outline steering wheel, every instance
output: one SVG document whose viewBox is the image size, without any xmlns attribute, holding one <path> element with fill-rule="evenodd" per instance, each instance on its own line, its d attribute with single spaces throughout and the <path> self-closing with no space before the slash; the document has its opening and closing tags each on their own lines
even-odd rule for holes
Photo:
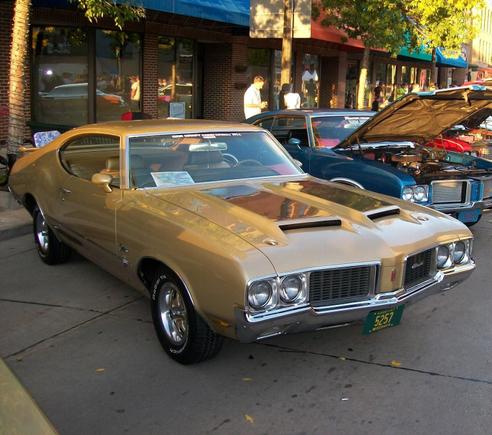
<svg viewBox="0 0 492 435">
<path fill-rule="evenodd" d="M 233 168 L 238 166 L 240 164 L 238 159 L 233 155 L 229 153 L 223 153 L 222 156 L 224 161 L 228 164 Z"/>
<path fill-rule="evenodd" d="M 256 160 L 252 159 L 247 159 L 239 161 L 239 166 L 264 166 L 262 163 Z"/>
</svg>

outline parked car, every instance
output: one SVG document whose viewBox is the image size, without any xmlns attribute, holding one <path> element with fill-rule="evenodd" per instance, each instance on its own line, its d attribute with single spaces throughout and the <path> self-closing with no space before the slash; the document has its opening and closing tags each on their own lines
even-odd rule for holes
<svg viewBox="0 0 492 435">
<path fill-rule="evenodd" d="M 81 120 L 87 120 L 88 107 L 87 103 L 88 97 L 88 83 L 75 83 L 71 84 L 65 84 L 57 86 L 47 93 L 40 93 L 39 104 L 39 110 L 42 115 L 43 121 L 47 123 L 73 125 L 79 124 Z M 101 121 L 106 121 L 114 119 L 119 119 L 121 114 L 129 110 L 129 104 L 119 95 L 106 93 L 96 88 L 96 102 L 98 110 L 98 119 Z"/>
<path fill-rule="evenodd" d="M 167 354 L 181 363 L 194 363 L 213 356 L 220 348 L 223 336 L 249 342 L 280 334 L 314 330 L 364 319 L 367 333 L 398 323 L 404 305 L 462 282 L 476 268 L 471 256 L 472 235 L 465 225 L 439 212 L 387 196 L 313 178 L 302 171 L 268 131 L 249 125 L 206 121 L 141 121 L 93 124 L 66 132 L 49 144 L 18 159 L 10 175 L 10 189 L 33 217 L 34 241 L 41 259 L 49 265 L 66 261 L 72 248 L 150 297 L 152 316 L 157 335 Z"/>
<path fill-rule="evenodd" d="M 309 110 L 267 112 L 251 117 L 246 122 L 268 129 L 284 146 L 293 157 L 301 162 L 306 171 L 317 177 L 382 193 L 430 207 L 449 214 L 470 225 L 479 221 L 483 207 L 492 207 L 492 162 L 460 153 L 449 152 L 442 149 L 423 146 L 454 125 L 479 112 L 492 100 L 492 90 L 476 86 L 472 88 L 456 88 L 406 96 L 376 114 L 349 110 Z"/>
</svg>

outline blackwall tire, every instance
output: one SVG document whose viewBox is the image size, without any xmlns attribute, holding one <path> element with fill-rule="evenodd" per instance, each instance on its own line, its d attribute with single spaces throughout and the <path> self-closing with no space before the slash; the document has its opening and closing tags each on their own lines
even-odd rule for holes
<svg viewBox="0 0 492 435">
<path fill-rule="evenodd" d="M 154 327 L 159 340 L 166 353 L 173 359 L 182 364 L 193 364 L 204 361 L 213 357 L 219 352 L 223 343 L 223 338 L 212 331 L 206 323 L 195 310 L 183 285 L 175 275 L 163 268 L 158 273 L 151 291 L 151 308 Z"/>
<path fill-rule="evenodd" d="M 65 244 L 58 240 L 56 236 L 46 222 L 41 210 L 36 206 L 33 212 L 33 232 L 35 244 L 38 254 L 42 261 L 47 264 L 50 265 L 60 264 L 66 262 L 69 258 L 72 250 Z"/>
</svg>

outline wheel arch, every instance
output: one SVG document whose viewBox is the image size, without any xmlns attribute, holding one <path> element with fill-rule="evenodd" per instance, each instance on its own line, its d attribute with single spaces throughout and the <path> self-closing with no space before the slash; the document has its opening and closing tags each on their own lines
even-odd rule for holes
<svg viewBox="0 0 492 435">
<path fill-rule="evenodd" d="M 177 272 L 171 267 L 163 261 L 152 257 L 144 257 L 138 262 L 137 273 L 140 280 L 147 290 L 151 293 L 153 283 L 157 277 L 157 273 L 160 268 L 164 268 L 178 280 L 183 286 L 193 306 L 197 309 L 196 302 L 186 280 Z"/>
<path fill-rule="evenodd" d="M 39 205 L 35 198 L 31 193 L 26 193 L 24 195 L 22 203 L 26 209 L 30 214 L 32 217 L 35 208 Z"/>
</svg>

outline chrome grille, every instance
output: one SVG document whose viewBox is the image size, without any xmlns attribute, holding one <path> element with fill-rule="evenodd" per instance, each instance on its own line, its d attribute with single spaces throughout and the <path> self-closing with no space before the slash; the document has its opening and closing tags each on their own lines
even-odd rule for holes
<svg viewBox="0 0 492 435">
<path fill-rule="evenodd" d="M 425 281 L 431 277 L 435 267 L 435 249 L 431 249 L 426 251 L 416 254 L 407 258 L 405 273 L 404 289 L 407 289 L 415 286 Z"/>
<path fill-rule="evenodd" d="M 309 280 L 309 294 L 311 305 L 325 305 L 344 302 L 357 299 L 362 299 L 366 297 L 375 290 L 376 277 L 377 273 L 377 266 L 372 265 L 366 266 L 359 266 L 336 269 L 328 269 L 319 271 L 311 272 Z"/>
<path fill-rule="evenodd" d="M 432 203 L 436 204 L 455 203 L 465 203 L 467 195 L 467 187 L 468 183 L 466 181 L 458 180 L 448 180 L 444 181 L 438 181 L 432 183 Z"/>
</svg>

